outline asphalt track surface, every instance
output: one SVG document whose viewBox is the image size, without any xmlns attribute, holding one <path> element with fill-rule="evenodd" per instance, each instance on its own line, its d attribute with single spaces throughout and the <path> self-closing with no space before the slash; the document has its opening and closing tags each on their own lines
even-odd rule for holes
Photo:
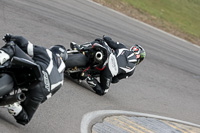
<svg viewBox="0 0 200 133">
<path fill-rule="evenodd" d="M 14 119 L 8 114 L 6 109 L 0 108 L 0 133 L 55 133 L 80 133 L 80 128 L 81 120 L 84 114 L 98 110 L 124 110 L 151 114 L 163 116 L 200 124 L 200 108 L 199 104 L 200 98 L 200 48 L 190 43 L 177 38 L 151 27 L 133 19 L 112 11 L 109 9 L 98 5 L 88 0 L 22 0 L 0 0 L 0 36 L 2 37 L 7 33 L 24 36 L 34 44 L 41 45 L 45 47 L 49 47 L 55 44 L 62 44 L 69 48 L 69 42 L 74 41 L 80 43 L 91 41 L 96 38 L 105 35 L 112 37 L 114 40 L 123 42 L 128 47 L 135 43 L 142 45 L 147 52 L 147 56 L 144 62 L 136 68 L 134 76 L 126 80 L 122 80 L 117 84 L 112 84 L 108 93 L 104 96 L 98 96 L 91 91 L 75 83 L 68 79 L 66 79 L 62 88 L 57 94 L 39 107 L 32 120 L 27 126 L 23 126 L 16 124 Z M 5 43 L 1 41 L 1 47 Z"/>
</svg>

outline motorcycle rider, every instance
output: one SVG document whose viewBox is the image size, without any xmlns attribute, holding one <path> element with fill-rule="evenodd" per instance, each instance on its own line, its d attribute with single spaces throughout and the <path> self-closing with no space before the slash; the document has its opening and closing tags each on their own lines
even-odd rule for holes
<svg viewBox="0 0 200 133">
<path fill-rule="evenodd" d="M 97 94 L 101 96 L 107 93 L 109 89 L 110 85 L 110 83 L 117 83 L 122 79 L 130 77 L 134 72 L 136 65 L 140 64 L 143 60 L 145 58 L 146 54 L 145 50 L 141 46 L 136 44 L 134 45 L 129 49 L 123 44 L 122 43 L 113 41 L 110 37 L 103 36 L 103 39 L 95 39 L 93 42 L 81 45 L 76 45 L 78 44 L 72 43 L 70 45 L 72 49 L 83 50 L 90 45 L 94 47 L 98 44 L 102 45 L 104 47 L 109 46 L 113 51 L 115 51 L 110 54 L 109 59 L 108 59 L 104 61 L 109 63 L 107 63 L 102 65 L 100 68 L 96 67 L 96 69 L 100 70 L 100 83 L 97 79 L 86 73 L 90 70 L 89 69 L 82 71 L 84 72 L 80 75 L 82 76 L 86 76 L 87 77 L 81 77 L 82 79 L 86 78 L 86 80 L 89 85 Z"/>
<path fill-rule="evenodd" d="M 40 46 L 34 45 L 22 36 L 16 36 L 8 34 L 6 34 L 3 39 L 7 44 L 3 46 L 0 50 L 0 65 L 4 64 L 7 60 L 11 59 L 12 57 L 20 54 L 31 57 L 30 60 L 39 65 L 41 72 L 42 76 L 42 80 L 37 84 L 32 86 L 28 86 L 26 91 L 22 91 L 24 92 L 26 96 L 26 100 L 22 102 L 20 103 L 22 104 L 16 103 L 6 106 L 6 109 L 7 107 L 9 113 L 13 115 L 17 122 L 23 125 L 28 124 L 36 111 L 39 105 L 45 101 L 53 95 L 60 89 L 63 84 L 64 75 L 65 63 L 64 63 L 67 58 L 66 50 L 64 46 L 60 45 L 56 45 L 49 48 L 51 49 L 47 49 L 45 48 Z M 18 49 L 22 49 L 22 53 L 18 53 Z M 13 41 L 14 43 L 10 43 L 8 42 Z"/>
</svg>

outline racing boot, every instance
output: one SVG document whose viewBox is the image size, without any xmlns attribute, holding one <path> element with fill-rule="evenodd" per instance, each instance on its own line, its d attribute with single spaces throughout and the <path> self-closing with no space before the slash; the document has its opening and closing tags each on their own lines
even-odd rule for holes
<svg viewBox="0 0 200 133">
<path fill-rule="evenodd" d="M 6 61 L 10 59 L 10 57 L 7 53 L 2 50 L 0 50 L 0 65 L 4 64 Z"/>
<path fill-rule="evenodd" d="M 96 79 L 90 76 L 89 75 L 86 79 L 86 81 L 88 84 L 96 93 L 97 94 L 101 96 L 104 96 L 102 95 L 106 94 L 107 90 L 105 91 L 104 91 Z"/>
<path fill-rule="evenodd" d="M 8 111 L 11 115 L 16 116 L 22 111 L 22 106 L 17 102 L 6 106 L 5 106 L 8 110 Z"/>
</svg>

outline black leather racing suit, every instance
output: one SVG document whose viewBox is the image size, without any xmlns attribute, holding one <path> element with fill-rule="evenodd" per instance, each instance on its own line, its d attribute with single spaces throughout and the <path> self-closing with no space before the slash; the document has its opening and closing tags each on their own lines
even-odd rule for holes
<svg viewBox="0 0 200 133">
<path fill-rule="evenodd" d="M 18 50 L 20 48 L 27 54 L 31 57 L 32 57 L 32 61 L 39 65 L 41 69 L 42 77 L 42 81 L 40 82 L 36 85 L 27 87 L 27 91 L 24 92 L 26 96 L 26 100 L 25 101 L 21 103 L 22 109 L 22 111 L 16 116 L 14 116 L 17 122 L 23 125 L 27 124 L 29 122 L 36 111 L 39 105 L 45 101 L 49 98 L 57 91 L 60 89 L 63 83 L 64 76 L 63 72 L 65 68 L 65 66 L 64 62 L 49 50 L 43 47 L 34 45 L 27 40 L 23 37 L 19 36 L 13 36 L 12 35 L 11 40 L 15 42 L 16 45 L 6 45 L 1 48 L 3 51 L 10 55 L 10 57 L 21 55 L 23 55 L 23 53 L 19 53 Z"/>
<path fill-rule="evenodd" d="M 130 77 L 134 72 L 136 66 L 137 60 L 137 59 L 134 53 L 128 49 L 127 50 L 126 46 L 121 43 L 113 41 L 110 37 L 105 37 L 102 39 L 97 39 L 90 44 L 98 43 L 104 45 L 102 46 L 107 45 L 114 50 L 114 53 L 113 53 L 116 58 L 116 64 L 118 68 L 117 72 L 113 72 L 112 64 L 110 63 L 113 61 L 108 61 L 108 63 L 104 69 L 100 72 L 100 84 L 95 78 L 91 78 L 88 80 L 87 81 L 88 83 L 98 95 L 104 95 L 108 90 L 110 86 L 110 83 L 116 83 L 120 81 L 121 79 Z"/>
</svg>

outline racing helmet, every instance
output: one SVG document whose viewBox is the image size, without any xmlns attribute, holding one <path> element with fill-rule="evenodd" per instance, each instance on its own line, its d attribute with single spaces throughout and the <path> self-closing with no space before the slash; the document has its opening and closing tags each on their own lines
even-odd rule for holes
<svg viewBox="0 0 200 133">
<path fill-rule="evenodd" d="M 137 64 L 141 63 L 144 59 L 146 55 L 146 53 L 144 49 L 144 47 L 143 49 L 140 45 L 136 44 L 134 45 L 130 48 L 130 51 L 133 51 L 136 56 L 137 60 Z"/>
<path fill-rule="evenodd" d="M 64 62 L 66 61 L 68 57 L 67 52 L 65 47 L 61 45 L 55 45 L 49 48 L 50 51 L 58 56 L 60 56 Z"/>
</svg>

